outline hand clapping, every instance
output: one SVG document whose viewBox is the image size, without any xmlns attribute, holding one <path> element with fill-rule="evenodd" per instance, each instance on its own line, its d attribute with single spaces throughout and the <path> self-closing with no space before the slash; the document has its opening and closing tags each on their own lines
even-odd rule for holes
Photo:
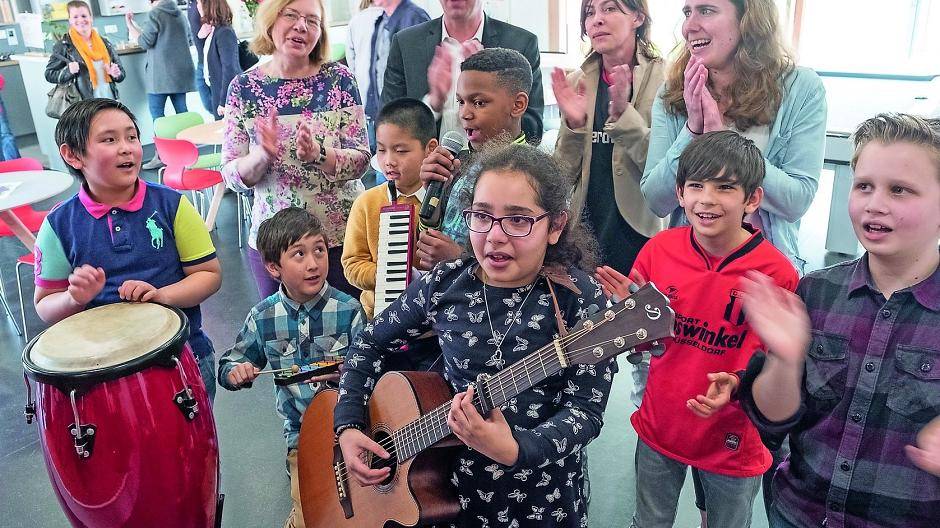
<svg viewBox="0 0 940 528">
<path fill-rule="evenodd" d="M 309 121 L 303 120 L 297 128 L 296 149 L 297 157 L 303 161 L 308 162 L 312 162 L 320 156 L 320 143 L 314 140 Z"/>
<path fill-rule="evenodd" d="M 275 158 L 279 157 L 280 143 L 278 121 L 277 122 L 278 113 L 273 110 L 266 115 L 257 117 L 254 124 L 255 128 L 257 142 L 262 147 L 265 154 L 270 158 Z"/>
<path fill-rule="evenodd" d="M 587 121 L 587 115 L 586 110 L 587 106 L 586 91 L 583 82 L 579 81 L 576 89 L 570 86 L 562 69 L 556 67 L 551 73 L 552 87 L 560 111 L 567 125 L 571 129 L 577 129 L 585 126 Z"/>
</svg>

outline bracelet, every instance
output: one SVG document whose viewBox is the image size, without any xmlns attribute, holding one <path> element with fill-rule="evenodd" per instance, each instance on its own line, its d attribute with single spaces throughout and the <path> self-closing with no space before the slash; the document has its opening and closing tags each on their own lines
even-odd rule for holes
<svg viewBox="0 0 940 528">
<path fill-rule="evenodd" d="M 696 132 L 691 129 L 688 124 L 688 120 L 686 123 L 686 127 L 691 134 L 697 136 L 703 135 L 701 134 L 704 132 Z"/>
<path fill-rule="evenodd" d="M 349 429 L 355 429 L 360 431 L 364 430 L 362 426 L 358 424 L 354 424 L 345 424 L 341 425 L 335 429 L 335 440 L 338 442 L 340 435 L 345 431 Z"/>
<path fill-rule="evenodd" d="M 326 161 L 327 156 L 326 155 L 325 147 L 322 141 L 317 141 L 320 148 L 318 157 L 313 162 L 314 164 L 319 165 L 323 165 Z"/>
</svg>

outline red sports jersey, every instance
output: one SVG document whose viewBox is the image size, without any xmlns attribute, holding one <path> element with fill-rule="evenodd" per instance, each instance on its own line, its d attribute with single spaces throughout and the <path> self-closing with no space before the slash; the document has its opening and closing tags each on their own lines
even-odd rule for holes
<svg viewBox="0 0 940 528">
<path fill-rule="evenodd" d="M 797 287 L 798 275 L 790 261 L 757 231 L 744 243 L 720 260 L 710 256 L 696 241 L 690 227 L 679 227 L 659 233 L 646 244 L 637 257 L 634 267 L 643 277 L 652 282 L 669 298 L 676 315 L 675 338 L 666 340 L 664 355 L 652 358 L 648 380 L 641 406 L 631 419 L 639 437 L 651 447 L 665 456 L 708 472 L 735 477 L 751 477 L 763 474 L 770 466 L 771 456 L 760 440 L 758 432 L 737 403 L 733 402 L 708 419 L 699 418 L 686 407 L 687 400 L 706 393 L 709 383 L 705 374 L 713 372 L 734 372 L 745 368 L 753 352 L 761 346 L 760 341 L 746 322 L 741 307 L 739 280 L 748 270 L 756 270 L 772 278 L 778 285 L 792 291 Z"/>
</svg>

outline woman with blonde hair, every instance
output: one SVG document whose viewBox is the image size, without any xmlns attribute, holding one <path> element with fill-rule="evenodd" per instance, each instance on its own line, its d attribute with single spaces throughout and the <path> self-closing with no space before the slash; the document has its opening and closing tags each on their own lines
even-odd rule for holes
<svg viewBox="0 0 940 528">
<path fill-rule="evenodd" d="M 345 280 L 340 260 L 347 218 L 353 201 L 364 188 L 359 180 L 370 158 L 363 108 L 353 75 L 345 66 L 329 60 L 329 47 L 325 9 L 321 0 L 265 0 L 256 14 L 255 37 L 250 46 L 256 54 L 272 56 L 267 63 L 235 77 L 229 88 L 225 111 L 225 139 L 222 152 L 223 176 L 230 186 L 239 190 L 254 189 L 254 204 L 249 239 L 249 262 L 262 299 L 276 292 L 279 285 L 268 273 L 256 248 L 257 229 L 261 222 L 290 205 L 305 208 L 321 220 L 329 246 L 329 284 L 357 298 L 360 293 Z"/>
<path fill-rule="evenodd" d="M 688 224 L 676 196 L 676 173 L 679 156 L 694 137 L 706 132 L 730 129 L 752 140 L 762 152 L 765 162 L 764 197 L 759 209 L 744 219 L 787 256 L 802 274 L 805 262 L 799 257 L 797 245 L 799 221 L 813 201 L 822 167 L 827 113 L 825 90 L 819 77 L 808 68 L 798 67 L 782 43 L 777 10 L 773 0 L 686 0 L 683 9 L 685 17 L 682 27 L 684 42 L 676 61 L 669 70 L 664 88 L 653 107 L 650 143 L 641 189 L 652 210 L 661 217 L 672 214 L 671 225 Z"/>
</svg>

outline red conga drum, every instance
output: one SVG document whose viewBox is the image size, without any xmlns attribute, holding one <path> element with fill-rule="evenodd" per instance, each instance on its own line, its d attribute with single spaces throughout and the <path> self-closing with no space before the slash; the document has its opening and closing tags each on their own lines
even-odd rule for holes
<svg viewBox="0 0 940 528">
<path fill-rule="evenodd" d="M 220 524 L 218 440 L 210 403 L 193 354 L 187 345 L 188 321 L 180 310 L 155 304 L 118 303 L 90 309 L 58 322 L 30 342 L 22 354 L 26 375 L 36 382 L 35 405 L 28 378 L 27 422 L 36 414 L 45 461 L 55 491 L 69 521 L 76 527 L 211 527 Z"/>
</svg>

